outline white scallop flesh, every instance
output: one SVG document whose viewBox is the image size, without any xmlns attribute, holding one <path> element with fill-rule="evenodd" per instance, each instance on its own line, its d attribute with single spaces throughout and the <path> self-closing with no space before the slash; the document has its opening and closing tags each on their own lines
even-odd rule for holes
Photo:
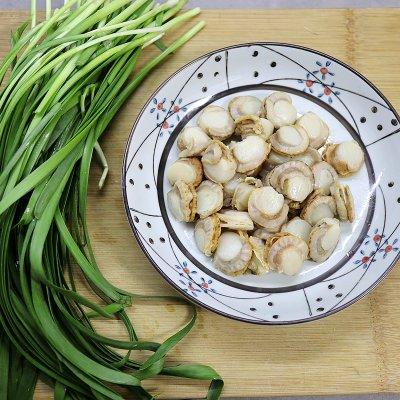
<svg viewBox="0 0 400 400">
<path fill-rule="evenodd" d="M 286 127 L 280 130 L 279 138 L 281 142 L 282 143 L 286 145 L 294 147 L 300 145 L 302 142 L 301 136 L 299 135 L 297 130 L 293 127 Z"/>
<path fill-rule="evenodd" d="M 318 116 L 312 112 L 307 112 L 297 120 L 296 125 L 301 126 L 306 132 L 309 137 L 310 147 L 317 149 L 324 145 L 329 135 L 330 131 L 328 125 Z"/>
<path fill-rule="evenodd" d="M 364 159 L 364 153 L 359 145 L 356 141 L 352 140 L 353 141 L 349 141 L 343 142 L 338 144 L 335 150 L 335 159 L 340 162 L 347 164 L 347 170 L 351 173 L 358 171 L 361 167 L 363 163 Z"/>
<path fill-rule="evenodd" d="M 312 225 L 316 225 L 321 219 L 328 218 L 333 218 L 335 214 L 336 210 L 336 206 L 333 197 L 321 195 L 314 198 L 310 203 L 305 205 L 300 216 Z"/>
<path fill-rule="evenodd" d="M 204 173 L 207 178 L 217 183 L 221 183 L 223 184 L 229 181 L 234 177 L 237 168 L 237 164 L 232 154 L 230 149 L 221 142 L 213 142 L 205 151 L 202 158 L 202 161 Z"/>
<path fill-rule="evenodd" d="M 236 173 L 232 179 L 227 182 L 223 185 L 224 202 L 224 206 L 227 207 L 231 206 L 232 199 L 236 188 L 241 182 L 243 182 L 247 175 L 243 174 Z"/>
<path fill-rule="evenodd" d="M 286 155 L 296 155 L 305 152 L 308 147 L 309 143 L 309 139 L 307 135 L 303 129 L 299 127 L 291 126 L 284 126 L 280 128 L 271 136 L 270 141 L 273 149 L 279 153 L 282 153 Z"/>
<path fill-rule="evenodd" d="M 328 229 L 326 233 L 321 239 L 321 246 L 324 250 L 328 250 L 332 248 L 336 247 L 337 243 L 338 243 L 338 239 L 340 235 L 340 227 L 338 224 L 334 224 Z"/>
<path fill-rule="evenodd" d="M 263 275 L 269 271 L 268 263 L 266 261 L 264 257 L 264 244 L 263 240 L 257 237 L 249 236 L 249 241 L 253 251 L 252 257 L 248 269 L 257 275 Z"/>
<path fill-rule="evenodd" d="M 301 161 L 310 167 L 311 167 L 316 163 L 322 160 L 321 154 L 314 148 L 308 147 L 305 152 L 300 154 L 291 156 L 278 153 L 273 150 L 271 150 L 267 158 L 266 163 L 271 167 L 272 167 L 291 161 Z"/>
<path fill-rule="evenodd" d="M 220 237 L 214 257 L 214 263 L 217 268 L 230 275 L 235 275 L 243 273 L 249 264 L 252 254 L 252 249 L 247 239 L 235 232 L 223 232 Z"/>
<path fill-rule="evenodd" d="M 200 184 L 196 190 L 197 194 L 197 214 L 199 214 L 200 218 L 205 218 L 210 215 L 218 211 L 222 208 L 223 204 L 223 192 L 222 185 L 213 182 L 208 180 L 205 180 Z"/>
<path fill-rule="evenodd" d="M 282 226 L 281 232 L 284 232 L 289 233 L 300 238 L 306 242 L 308 242 L 310 234 L 311 228 L 312 228 L 310 224 L 306 221 L 298 217 L 295 217 Z"/>
<path fill-rule="evenodd" d="M 281 259 L 281 265 L 282 273 L 291 276 L 297 275 L 302 266 L 304 261 L 298 251 L 295 247 L 288 247 L 282 252 Z"/>
<path fill-rule="evenodd" d="M 251 194 L 257 187 L 261 187 L 262 183 L 259 179 L 248 177 L 245 181 L 238 184 L 234 192 L 231 203 L 233 207 L 240 211 L 245 211 L 248 207 L 248 202 Z"/>
<path fill-rule="evenodd" d="M 221 228 L 225 228 L 233 230 L 249 231 L 254 229 L 254 224 L 250 217 L 248 213 L 244 211 L 230 210 L 223 210 L 216 214 L 220 220 L 220 224 Z"/>
<path fill-rule="evenodd" d="M 263 108 L 262 101 L 256 97 L 252 96 L 239 96 L 232 99 L 229 103 L 228 108 L 231 115 L 234 120 L 240 116 L 251 115 L 260 116 L 263 112 Z"/>
<path fill-rule="evenodd" d="M 234 175 L 236 171 L 236 163 L 228 160 L 223 157 L 218 164 L 214 165 L 205 165 L 204 168 L 205 175 L 211 180 L 217 183 L 224 183 L 229 181 Z"/>
<path fill-rule="evenodd" d="M 286 100 L 278 100 L 273 103 L 270 99 L 266 99 L 265 103 L 266 113 L 266 118 L 273 124 L 275 128 L 279 128 L 283 126 L 292 125 L 296 120 L 297 116 L 297 112 L 295 108 L 291 103 Z"/>
<path fill-rule="evenodd" d="M 313 182 L 309 179 L 303 175 L 299 174 L 295 174 L 291 176 L 284 180 L 283 187 L 283 193 L 291 200 L 300 202 L 304 201 L 307 197 L 313 190 Z"/>
<path fill-rule="evenodd" d="M 167 202 L 169 209 L 175 218 L 179 221 L 186 222 L 191 222 L 194 218 L 194 210 L 196 206 L 196 193 L 193 188 L 193 187 L 181 181 L 177 181 L 173 187 L 167 194 Z"/>
<path fill-rule="evenodd" d="M 269 231 L 268 231 L 264 228 L 259 228 L 255 230 L 253 234 L 254 236 L 260 239 L 265 240 L 272 236 L 274 234 Z"/>
<path fill-rule="evenodd" d="M 334 199 L 336 204 L 337 212 L 339 219 L 345 221 L 353 222 L 355 218 L 354 199 L 352 194 L 348 185 L 343 185 L 339 182 L 335 182 L 330 188 L 331 195 Z"/>
<path fill-rule="evenodd" d="M 216 255 L 221 261 L 225 262 L 230 261 L 238 257 L 242 249 L 243 245 L 239 235 L 233 232 L 225 232 L 220 236 L 219 243 L 217 249 Z"/>
<path fill-rule="evenodd" d="M 266 98 L 267 101 L 267 99 L 273 103 L 274 103 L 279 100 L 282 100 L 292 103 L 292 100 L 289 94 L 285 92 L 279 91 L 275 91 Z"/>
<path fill-rule="evenodd" d="M 255 189 L 251 194 L 249 200 L 249 212 L 250 210 L 250 205 L 255 209 L 259 211 L 261 214 L 267 218 L 272 218 L 278 214 L 282 209 L 284 205 L 284 196 L 276 191 L 275 189 L 269 186 Z"/>
<path fill-rule="evenodd" d="M 179 191 L 175 189 L 172 189 L 168 192 L 167 197 L 168 205 L 169 209 L 177 221 L 184 221 L 185 219 L 185 210 L 182 208 L 181 203 L 181 197 Z"/>
<path fill-rule="evenodd" d="M 272 123 L 272 122 L 265 118 L 260 118 L 260 120 L 263 130 L 263 134 L 260 136 L 262 136 L 264 140 L 268 140 L 271 135 L 273 134 L 274 130 L 274 126 Z"/>
<path fill-rule="evenodd" d="M 324 161 L 320 161 L 312 166 L 312 170 L 314 177 L 314 189 L 321 189 L 324 194 L 328 195 L 330 192 L 330 186 L 339 178 L 335 170 L 331 165 Z"/>
<path fill-rule="evenodd" d="M 214 140 L 204 151 L 201 160 L 204 166 L 204 163 L 211 164 L 216 164 L 219 162 L 223 155 L 224 151 L 226 151 L 226 147 L 223 143 L 216 140 Z"/>
<path fill-rule="evenodd" d="M 305 152 L 294 156 L 292 156 L 292 160 L 302 161 L 310 167 L 311 167 L 316 163 L 322 161 L 322 157 L 320 153 L 315 149 L 311 147 L 308 147 Z"/>
<path fill-rule="evenodd" d="M 199 219 L 195 225 L 194 232 L 195 241 L 198 249 L 206 255 L 209 256 L 214 252 L 218 244 L 218 240 L 221 233 L 221 230 L 219 220 L 216 215 L 213 215 L 204 219 Z"/>
<path fill-rule="evenodd" d="M 267 257 L 267 261 L 270 267 L 280 272 L 291 276 L 295 275 L 299 272 L 304 261 L 308 255 L 308 247 L 305 241 L 293 235 L 286 235 L 279 238 L 273 243 L 269 249 Z"/>
<path fill-rule="evenodd" d="M 292 160 L 292 156 L 291 158 L 290 156 L 278 153 L 273 150 L 271 150 L 267 158 L 266 164 L 267 163 L 270 167 L 274 167 L 276 166 Z"/>
<path fill-rule="evenodd" d="M 314 183 L 313 180 L 313 175 L 311 169 L 304 163 L 300 161 L 291 161 L 284 163 L 277 166 L 270 172 L 268 178 L 270 185 L 276 189 L 279 192 L 283 194 L 291 200 L 301 202 L 305 200 L 308 195 L 312 192 Z"/>
<path fill-rule="evenodd" d="M 210 138 L 202 129 L 198 127 L 193 126 L 191 127 L 185 127 L 179 134 L 177 138 L 177 144 L 179 151 L 180 149 L 179 157 L 183 157 L 198 156 L 204 151 L 211 142 Z"/>
<path fill-rule="evenodd" d="M 213 105 L 206 107 L 201 113 L 197 121 L 199 127 L 205 132 L 212 137 L 221 140 L 223 140 L 229 137 L 233 134 L 235 126 L 234 121 L 228 111 L 221 107 Z"/>
<path fill-rule="evenodd" d="M 224 184 L 223 189 L 224 187 L 224 195 L 231 197 L 233 196 L 236 189 L 239 184 L 245 180 L 246 176 L 247 175 L 243 174 L 236 173 L 232 179 Z"/>
<path fill-rule="evenodd" d="M 338 244 L 340 237 L 340 225 L 338 220 L 333 218 L 324 218 L 311 230 L 310 237 L 309 245 L 310 249 L 310 256 L 314 261 L 318 262 L 322 262 L 329 258 Z"/>
<path fill-rule="evenodd" d="M 270 137 L 274 130 L 273 124 L 268 120 L 254 115 L 244 115 L 246 116 L 241 116 L 235 119 L 235 123 L 236 125 L 235 129 L 235 133 L 243 138 L 250 135 L 256 135 L 260 137 L 265 141 Z"/>
<path fill-rule="evenodd" d="M 186 183 L 191 184 L 197 185 L 201 182 L 202 176 L 202 167 L 200 162 L 195 158 L 182 158 L 177 160 L 168 167 L 167 174 L 167 178 L 171 185 L 173 185 L 178 181 L 182 181 Z"/>
<path fill-rule="evenodd" d="M 265 218 L 263 216 L 257 221 L 256 222 L 267 231 L 271 233 L 276 233 L 280 231 L 282 226 L 286 221 L 287 223 L 289 208 L 289 206 L 285 203 L 281 210 L 275 217 L 271 219 Z"/>
<path fill-rule="evenodd" d="M 245 138 L 240 142 L 237 142 L 232 148 L 232 152 L 238 163 L 237 170 L 240 173 L 244 173 L 249 172 L 255 169 L 261 165 L 265 160 L 268 154 L 269 150 L 269 146 L 260 136 L 252 135 Z"/>
<path fill-rule="evenodd" d="M 250 196 L 248 206 L 248 211 L 252 220 L 268 231 L 272 233 L 278 232 L 283 224 L 286 222 L 289 209 L 288 205 L 285 202 L 283 195 L 278 193 L 271 187 L 262 187 L 253 191 Z"/>
</svg>

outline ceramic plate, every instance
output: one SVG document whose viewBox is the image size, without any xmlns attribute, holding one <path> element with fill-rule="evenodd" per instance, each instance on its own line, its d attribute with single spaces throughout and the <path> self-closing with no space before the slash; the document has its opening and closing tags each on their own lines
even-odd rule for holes
<svg viewBox="0 0 400 400">
<path fill-rule="evenodd" d="M 398 162 L 400 155 L 399 116 L 387 100 L 373 84 L 349 66 L 327 55 L 308 48 L 278 43 L 253 43 L 234 46 L 214 51 L 187 64 L 165 81 L 150 98 L 142 110 L 132 130 L 127 146 L 123 169 L 123 189 L 128 219 L 139 244 L 153 265 L 172 286 L 197 304 L 225 316 L 244 321 L 261 324 L 288 324 L 309 321 L 327 316 L 352 304 L 373 289 L 391 270 L 399 256 L 400 201 L 398 188 L 400 184 Z M 289 93 L 298 112 L 313 111 L 329 124 L 332 132 L 329 140 L 336 142 L 353 139 L 358 141 L 365 153 L 365 164 L 361 171 L 349 178 L 343 179 L 352 189 L 355 199 L 357 220 L 352 224 L 342 224 L 341 240 L 332 256 L 325 263 L 306 262 L 299 275 L 294 278 L 273 272 L 263 276 L 247 275 L 230 277 L 217 270 L 210 259 L 198 251 L 193 238 L 193 224 L 180 223 L 173 219 L 166 207 L 166 193 L 170 188 L 165 176 L 166 168 L 177 158 L 176 137 L 183 127 L 194 124 L 199 113 L 205 106 L 211 103 L 226 107 L 233 96 L 249 94 L 262 99 L 275 90 L 285 91 Z"/>
</svg>

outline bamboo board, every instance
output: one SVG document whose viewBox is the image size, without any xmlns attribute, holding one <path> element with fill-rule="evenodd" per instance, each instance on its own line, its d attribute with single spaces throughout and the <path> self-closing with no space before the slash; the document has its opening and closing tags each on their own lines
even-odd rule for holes
<svg viewBox="0 0 400 400">
<path fill-rule="evenodd" d="M 170 360 L 207 363 L 216 368 L 226 381 L 224 396 L 257 396 L 389 392 L 400 392 L 400 311 L 398 295 L 400 280 L 400 268 L 396 268 L 372 294 L 350 308 L 326 319 L 309 324 L 290 327 L 268 327 L 248 325 L 223 318 L 205 310 L 199 310 L 199 321 L 190 335 L 172 351 Z M 240 42 L 265 41 L 291 42 L 326 52 L 352 65 L 379 87 L 396 108 L 400 110 L 400 71 L 398 67 L 400 47 L 400 9 L 372 10 L 206 10 L 200 15 L 207 23 L 207 27 L 193 40 L 153 73 L 144 83 L 116 119 L 103 142 L 111 170 L 105 190 L 98 194 L 95 185 L 100 172 L 94 168 L 90 199 L 90 226 L 100 265 L 107 277 L 118 286 L 130 291 L 151 294 L 174 294 L 174 292 L 153 268 L 141 252 L 132 235 L 124 213 L 120 183 L 121 164 L 126 141 L 136 115 L 145 101 L 160 83 L 179 67 L 194 58 L 212 49 Z M 160 341 L 171 333 L 187 316 L 183 307 L 172 305 L 143 305 L 134 307 L 128 312 L 137 323 L 139 336 Z M 186 398 L 203 397 L 207 384 L 162 378 L 146 385 L 164 398 Z M 8 11 L 0 12 L 0 55 L 4 54 L 8 46 L 9 33 L 27 14 Z M 117 322 L 101 326 L 102 332 L 118 337 L 124 332 Z M 52 399 L 51 390 L 41 383 L 36 391 L 35 400 Z"/>
</svg>

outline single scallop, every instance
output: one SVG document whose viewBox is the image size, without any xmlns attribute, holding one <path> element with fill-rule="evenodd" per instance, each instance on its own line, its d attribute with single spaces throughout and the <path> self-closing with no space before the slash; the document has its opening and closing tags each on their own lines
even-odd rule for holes
<svg viewBox="0 0 400 400">
<path fill-rule="evenodd" d="M 185 127 L 179 134 L 177 138 L 177 146 L 180 151 L 179 157 L 185 157 L 200 156 L 202 152 L 206 149 L 211 142 L 210 138 L 201 128 L 194 126 L 189 127 Z"/>
<path fill-rule="evenodd" d="M 203 174 L 203 170 L 201 162 L 196 158 L 193 157 L 189 158 L 181 158 L 172 163 L 169 167 L 167 171 L 167 178 L 171 185 L 173 185 L 178 181 L 182 181 L 188 184 L 195 186 L 199 185 L 202 180 Z"/>
<path fill-rule="evenodd" d="M 195 225 L 194 232 L 195 241 L 198 248 L 201 252 L 210 257 L 215 250 L 216 250 L 221 232 L 220 221 L 216 214 L 214 214 L 206 218 L 198 220 Z"/>
<path fill-rule="evenodd" d="M 252 173 L 263 164 L 270 150 L 271 146 L 270 144 L 265 142 L 261 137 L 254 135 L 245 137 L 242 141 L 235 143 L 232 147 L 232 152 L 237 162 L 237 172 L 242 173 L 250 174 Z"/>
<path fill-rule="evenodd" d="M 280 233 L 267 239 L 264 252 L 268 264 L 271 269 L 284 274 L 291 276 L 298 274 L 305 260 L 307 259 L 309 250 L 306 242 L 300 238 L 287 233 Z"/>
<path fill-rule="evenodd" d="M 257 98 L 258 97 L 252 96 L 237 96 L 230 101 L 228 105 L 228 109 L 231 115 L 234 120 L 240 116 L 249 115 L 253 115 L 258 117 L 262 116 L 264 112 L 263 105 L 262 101 Z"/>
<path fill-rule="evenodd" d="M 354 201 L 353 196 L 348 185 L 344 185 L 338 182 L 334 182 L 330 188 L 330 192 L 335 201 L 338 215 L 340 220 L 345 221 L 353 222 L 355 218 L 355 212 Z"/>
<path fill-rule="evenodd" d="M 259 238 L 254 236 L 249 236 L 249 242 L 252 248 L 252 255 L 250 263 L 248 268 L 253 274 L 258 275 L 263 275 L 269 271 L 269 267 L 264 255 L 264 248 L 265 244 L 263 240 Z"/>
<path fill-rule="evenodd" d="M 333 218 L 336 213 L 336 205 L 333 197 L 324 195 L 316 195 L 307 200 L 299 216 L 305 220 L 313 226 L 317 224 L 321 219 L 326 218 Z"/>
<path fill-rule="evenodd" d="M 296 125 L 302 127 L 308 135 L 309 139 L 309 146 L 313 148 L 318 149 L 323 146 L 326 142 L 330 133 L 329 127 L 319 116 L 312 112 L 307 112 L 297 120 Z"/>
<path fill-rule="evenodd" d="M 324 160 L 334 167 L 337 173 L 342 176 L 357 172 L 362 166 L 364 162 L 364 155 L 363 151 L 358 143 L 354 140 L 350 140 L 337 144 L 328 144 L 325 151 L 323 155 Z"/>
<path fill-rule="evenodd" d="M 201 160 L 205 176 L 210 180 L 215 181 L 213 182 L 224 184 L 231 180 L 235 175 L 237 167 L 237 163 L 230 149 L 220 141 L 214 140 L 207 148 L 204 152 Z"/>
<path fill-rule="evenodd" d="M 232 230 L 249 231 L 254 230 L 254 224 L 248 213 L 245 211 L 241 211 L 226 209 L 220 211 L 217 215 L 220 221 L 221 228 L 224 228 Z"/>
<path fill-rule="evenodd" d="M 331 165 L 324 161 L 320 161 L 312 166 L 312 170 L 314 178 L 314 189 L 321 189 L 324 194 L 329 195 L 330 193 L 330 188 L 333 183 L 338 179 L 338 175 L 335 170 Z"/>
<path fill-rule="evenodd" d="M 341 232 L 340 227 L 339 221 L 334 218 L 323 218 L 313 227 L 310 233 L 309 245 L 310 253 L 310 258 L 317 262 L 322 262 L 326 260 L 331 256 L 337 245 L 339 241 Z"/>
<path fill-rule="evenodd" d="M 206 133 L 210 136 L 215 139 L 221 140 L 225 140 L 233 134 L 235 128 L 235 124 L 233 119 L 228 111 L 223 108 L 219 106 L 214 105 L 210 105 L 205 107 L 198 118 L 197 123 L 200 128 Z"/>
<path fill-rule="evenodd" d="M 194 186 L 186 183 L 182 181 L 177 181 L 174 185 L 172 189 L 167 193 L 167 202 L 169 209 L 175 218 L 179 221 L 186 222 L 190 222 L 194 220 L 196 212 L 197 204 L 197 199 L 196 192 Z"/>
<path fill-rule="evenodd" d="M 297 112 L 294 106 L 292 105 L 290 96 L 285 93 L 281 92 L 275 92 L 266 98 L 264 104 L 266 112 L 266 118 L 277 128 L 288 125 L 292 125 L 296 120 L 297 116 Z"/>
<path fill-rule="evenodd" d="M 289 126 L 283 126 L 276 131 L 270 138 L 270 142 L 274 151 L 281 154 L 291 156 L 297 155 L 302 153 L 306 151 L 309 145 L 309 139 L 305 131 L 301 127 Z"/>
<path fill-rule="evenodd" d="M 312 226 L 307 222 L 299 217 L 295 217 L 282 226 L 281 232 L 284 232 L 289 233 L 302 239 L 307 243 L 308 243 L 309 238 Z"/>
<path fill-rule="evenodd" d="M 205 218 L 215 213 L 221 209 L 223 205 L 223 190 L 222 185 L 208 180 L 204 180 L 196 189 L 197 197 L 197 213 L 201 218 Z"/>
<path fill-rule="evenodd" d="M 252 249 L 247 236 L 241 232 L 233 232 L 230 231 L 222 233 L 219 239 L 218 245 L 214 255 L 214 265 L 223 272 L 233 276 L 243 274 L 248 267 L 252 256 Z"/>
<path fill-rule="evenodd" d="M 282 225 L 286 222 L 289 209 L 288 205 L 284 202 L 284 196 L 271 187 L 267 187 L 257 188 L 251 193 L 248 204 L 248 211 L 251 218 L 256 223 L 270 232 L 274 233 L 279 231 Z"/>
</svg>

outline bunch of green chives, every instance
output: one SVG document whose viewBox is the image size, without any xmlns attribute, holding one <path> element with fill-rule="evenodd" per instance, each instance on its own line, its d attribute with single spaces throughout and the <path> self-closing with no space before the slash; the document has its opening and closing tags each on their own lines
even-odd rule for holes
<svg viewBox="0 0 400 400">
<path fill-rule="evenodd" d="M 134 301 L 145 297 L 122 291 L 107 281 L 98 268 L 91 246 L 86 221 L 87 194 L 90 166 L 94 152 L 99 156 L 105 167 L 100 186 L 104 183 L 107 167 L 98 140 L 120 108 L 151 70 L 198 32 L 204 25 L 201 21 L 168 47 L 159 40 L 170 29 L 198 14 L 198 9 L 180 12 L 187 0 L 169 1 L 160 5 L 148 0 L 69 0 L 59 9 L 51 10 L 51 0 L 46 0 L 46 20 L 38 23 L 36 17 L 36 1 L 32 2 L 31 24 L 26 22 L 11 35 L 11 49 L 0 65 L 0 80 L 3 84 L 0 94 L 0 399 L 31 399 L 38 375 L 54 387 L 54 399 L 123 399 L 120 388 L 130 391 L 135 399 L 153 399 L 140 383 L 159 374 L 212 381 L 206 398 L 218 399 L 224 383 L 212 368 L 201 365 L 169 365 L 165 356 L 193 327 L 196 316 L 194 307 L 191 320 L 185 327 L 162 343 L 139 340 L 125 310 Z M 92 327 L 91 318 L 95 316 L 120 319 L 126 328 L 130 340 L 115 340 L 101 335 Z M 95 303 L 77 292 L 72 265 L 77 265 L 99 300 Z M 144 48 L 153 42 L 163 51 L 138 71 L 136 67 Z M 137 350 L 148 350 L 152 353 L 145 362 L 134 361 Z M 127 351 L 122 357 L 116 349 Z"/>
</svg>

